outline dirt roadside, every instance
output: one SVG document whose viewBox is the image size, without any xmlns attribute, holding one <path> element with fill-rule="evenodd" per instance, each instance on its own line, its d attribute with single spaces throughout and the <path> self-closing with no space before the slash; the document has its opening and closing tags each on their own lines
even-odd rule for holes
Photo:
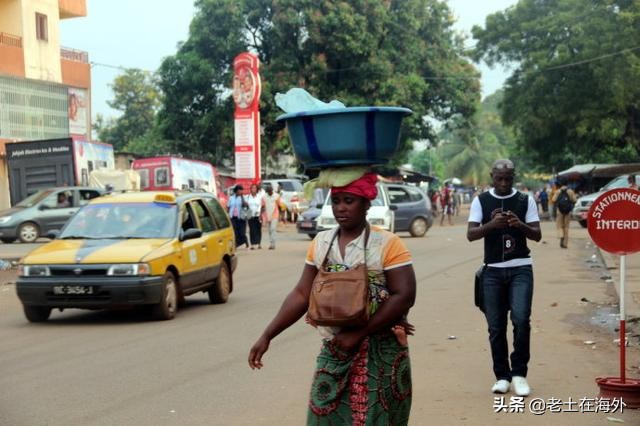
<svg viewBox="0 0 640 426">
<path fill-rule="evenodd" d="M 618 316 L 617 297 L 613 283 L 600 278 L 607 273 L 605 265 L 594 262 L 598 257 L 586 231 L 572 223 L 568 250 L 560 249 L 553 222 L 542 222 L 543 241 L 531 244 L 535 282 L 532 322 L 531 358 L 528 377 L 532 390 L 521 412 L 516 400 L 510 405 L 512 394 L 504 394 L 505 409 L 499 410 L 495 397 L 489 390 L 494 380 L 484 315 L 468 306 L 472 300 L 472 273 L 476 268 L 461 268 L 431 277 L 437 284 L 437 303 L 432 304 L 428 319 L 431 326 L 427 332 L 438 338 L 421 340 L 417 335 L 410 343 L 412 352 L 412 370 L 414 374 L 414 400 L 411 424 L 474 425 L 577 425 L 604 425 L 621 421 L 627 424 L 640 425 L 640 410 L 595 411 L 590 405 L 598 396 L 599 391 L 595 377 L 619 377 L 619 348 L 614 341 L 617 337 Z M 630 345 L 627 349 L 626 377 L 640 378 L 640 333 L 637 322 L 629 321 Z M 529 405 L 533 400 L 546 403 L 542 414 L 534 414 Z M 551 411 L 552 401 L 561 401 L 558 412 Z M 464 287 L 461 291 L 452 289 L 458 286 Z M 482 251 L 482 246 L 477 244 L 476 249 Z M 448 341 L 448 335 L 456 338 Z M 415 379 L 421 376 L 429 379 Z"/>
</svg>

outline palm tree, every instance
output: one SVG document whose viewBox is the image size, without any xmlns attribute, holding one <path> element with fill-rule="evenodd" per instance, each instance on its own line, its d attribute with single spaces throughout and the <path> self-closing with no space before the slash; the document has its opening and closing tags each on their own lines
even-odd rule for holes
<svg viewBox="0 0 640 426">
<path fill-rule="evenodd" d="M 438 148 L 439 155 L 446 164 L 447 171 L 450 176 L 457 176 L 464 182 L 474 186 L 483 185 L 489 183 L 489 174 L 492 163 L 497 159 L 505 157 L 505 147 L 501 145 L 496 137 L 490 133 L 485 133 L 478 137 L 477 127 L 469 128 L 459 129 L 451 133 L 451 139 L 442 143 Z"/>
</svg>

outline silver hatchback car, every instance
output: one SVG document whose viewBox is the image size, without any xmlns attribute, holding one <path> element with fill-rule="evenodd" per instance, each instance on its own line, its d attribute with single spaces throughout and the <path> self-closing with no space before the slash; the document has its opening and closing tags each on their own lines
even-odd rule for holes
<svg viewBox="0 0 640 426">
<path fill-rule="evenodd" d="M 401 183 L 385 183 L 384 186 L 388 195 L 391 207 L 394 211 L 394 232 L 408 231 L 412 237 L 423 237 L 427 232 L 433 223 L 431 204 L 430 200 L 426 193 L 417 187 Z"/>
<path fill-rule="evenodd" d="M 42 236 L 46 236 L 50 231 L 62 229 L 68 219 L 76 213 L 80 207 L 86 204 L 92 199 L 101 196 L 103 191 L 97 188 L 83 187 L 57 187 L 37 191 L 15 205 L 11 208 L 0 212 L 0 240 L 4 243 L 11 243 L 18 240 L 24 243 L 32 243 Z"/>
</svg>

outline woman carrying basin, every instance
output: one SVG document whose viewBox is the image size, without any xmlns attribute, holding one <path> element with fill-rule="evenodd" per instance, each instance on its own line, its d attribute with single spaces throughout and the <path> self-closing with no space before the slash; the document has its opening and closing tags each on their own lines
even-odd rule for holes
<svg viewBox="0 0 640 426">
<path fill-rule="evenodd" d="M 307 424 L 315 424 L 321 421 L 331 424 L 407 424 L 411 405 L 412 389 L 407 334 L 412 334 L 413 327 L 404 320 L 415 299 L 415 277 L 410 253 L 398 236 L 368 224 L 365 216 L 372 200 L 377 196 L 376 175 L 368 173 L 346 185 L 331 187 L 331 205 L 338 224 L 337 228 L 319 233 L 308 249 L 303 272 L 296 285 L 286 298 L 277 314 L 251 349 L 248 360 L 251 368 L 258 369 L 263 367 L 262 359 L 272 339 L 293 324 L 307 312 L 314 279 L 321 269 L 331 272 L 350 270 L 366 265 L 369 294 L 368 306 L 370 318 L 366 324 L 340 327 L 317 326 L 317 330 L 322 338 L 322 345 L 314 373 L 307 417 Z"/>
</svg>

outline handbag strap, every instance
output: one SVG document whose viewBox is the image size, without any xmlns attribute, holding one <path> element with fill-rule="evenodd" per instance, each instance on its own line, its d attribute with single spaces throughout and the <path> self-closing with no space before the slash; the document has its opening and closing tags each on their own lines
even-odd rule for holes
<svg viewBox="0 0 640 426">
<path fill-rule="evenodd" d="M 326 266 L 328 261 L 328 257 L 330 253 L 333 244 L 335 240 L 339 233 L 339 227 L 338 227 L 332 238 L 329 246 L 325 254 L 324 259 L 321 265 L 322 270 L 326 270 Z M 367 245 L 370 233 L 370 227 L 367 222 L 365 230 L 364 253 L 364 265 L 366 270 Z"/>
</svg>

